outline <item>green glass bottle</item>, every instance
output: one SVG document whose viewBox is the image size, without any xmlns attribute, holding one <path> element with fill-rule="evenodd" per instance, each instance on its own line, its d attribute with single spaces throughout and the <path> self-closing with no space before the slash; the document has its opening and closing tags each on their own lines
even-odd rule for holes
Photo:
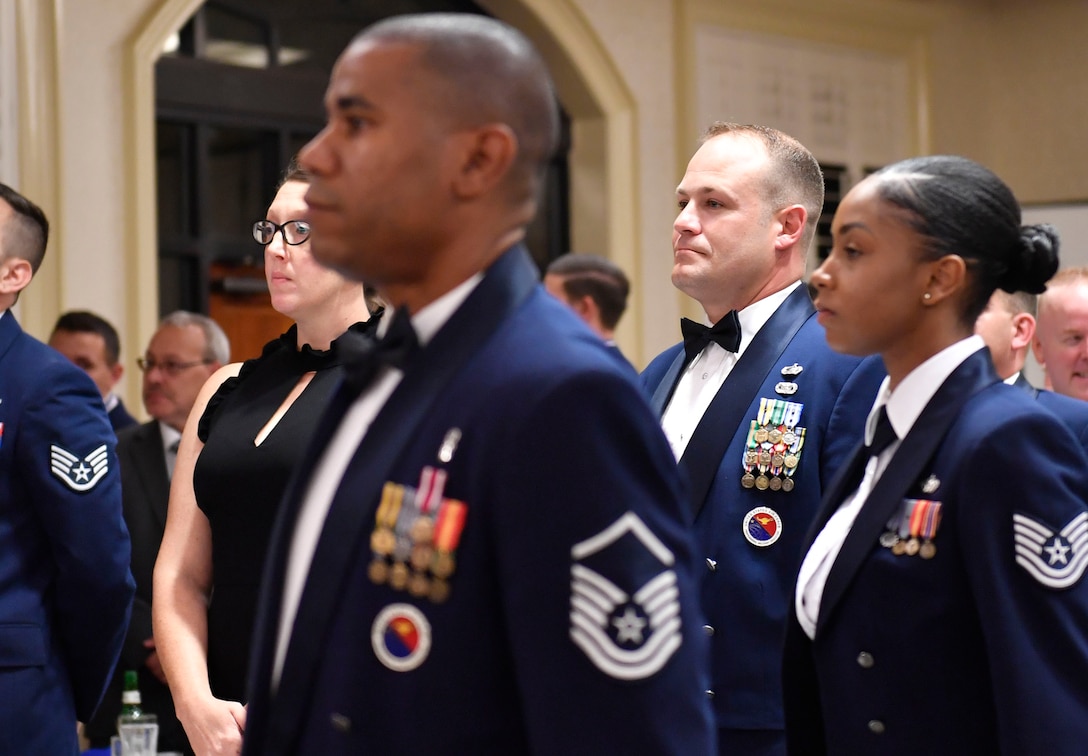
<svg viewBox="0 0 1088 756">
<path fill-rule="evenodd" d="M 124 685 L 122 695 L 122 705 L 117 722 L 119 732 L 122 724 L 143 723 L 152 723 L 156 721 L 155 715 L 144 711 L 142 707 L 141 695 L 139 689 L 137 672 L 133 670 L 127 670 L 124 674 Z"/>
</svg>

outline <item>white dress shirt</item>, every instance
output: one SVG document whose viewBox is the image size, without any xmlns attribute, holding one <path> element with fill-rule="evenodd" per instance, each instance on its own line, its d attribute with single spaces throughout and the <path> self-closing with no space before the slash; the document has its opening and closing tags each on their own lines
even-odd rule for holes
<svg viewBox="0 0 1088 756">
<path fill-rule="evenodd" d="M 278 685 L 298 606 L 323 526 L 333 499 L 344 473 L 369 427 L 402 379 L 404 373 L 399 369 L 383 365 L 372 383 L 348 409 L 314 469 L 298 515 L 288 556 L 272 680 L 274 690 Z M 424 346 L 443 326 L 484 277 L 480 272 L 417 312 L 411 319 L 420 347 Z M 380 339 L 388 329 L 392 318 L 391 313 L 378 324 L 377 335 Z"/>
<path fill-rule="evenodd" d="M 847 496 L 816 538 L 805 557 L 800 568 L 795 599 L 795 609 L 800 625 L 810 639 L 814 639 L 822 596 L 829 573 L 861 509 L 898 448 L 936 392 L 954 370 L 971 355 L 986 347 L 980 336 L 974 335 L 951 345 L 927 360 L 910 372 L 893 392 L 889 391 L 889 378 L 885 377 L 867 420 L 865 435 L 866 444 L 872 444 L 880 408 L 886 406 L 889 420 L 898 438 L 877 456 L 868 460 L 862 481 L 856 490 Z"/>
<path fill-rule="evenodd" d="M 172 479 L 172 477 L 177 457 L 178 445 L 181 439 L 181 433 L 172 427 L 158 420 L 158 426 L 163 447 L 168 479 Z"/>
<path fill-rule="evenodd" d="M 799 281 L 752 304 L 737 313 L 741 331 L 740 347 L 735 354 L 712 342 L 705 347 L 682 371 L 672 396 L 662 416 L 662 427 L 677 460 L 681 458 L 699 422 L 735 365 L 761 328 L 795 289 L 801 285 Z"/>
</svg>

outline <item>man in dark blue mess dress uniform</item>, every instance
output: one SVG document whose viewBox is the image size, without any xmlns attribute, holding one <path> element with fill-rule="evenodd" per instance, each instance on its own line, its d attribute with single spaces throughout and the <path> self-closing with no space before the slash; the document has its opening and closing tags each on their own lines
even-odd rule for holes
<svg viewBox="0 0 1088 756">
<path fill-rule="evenodd" d="M 90 378 L 61 354 L 23 332 L 10 309 L 41 263 L 48 238 L 48 222 L 38 207 L 7 186 L 0 183 L 0 754 L 76 754 L 76 722 L 92 716 L 119 655 L 135 587 L 129 571 L 130 543 L 122 515 L 120 485 L 114 437 L 99 391 Z"/>
<path fill-rule="evenodd" d="M 694 560 L 675 463 L 632 374 L 567 308 L 545 292 L 522 242 L 557 133 L 557 102 L 543 64 L 521 33 L 483 16 L 441 14 L 398 16 L 366 29 L 338 60 L 327 93 L 328 125 L 299 155 L 313 179 L 307 196 L 314 257 L 378 287 L 391 312 L 333 400 L 312 450 L 287 495 L 271 545 L 256 633 L 244 751 L 249 754 L 708 754 L 714 749 L 710 710 L 705 698 L 706 643 L 695 589 Z"/>
</svg>

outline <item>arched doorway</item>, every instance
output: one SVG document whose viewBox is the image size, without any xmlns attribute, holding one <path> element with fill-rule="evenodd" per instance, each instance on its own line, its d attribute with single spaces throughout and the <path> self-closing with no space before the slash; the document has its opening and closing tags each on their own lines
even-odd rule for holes
<svg viewBox="0 0 1088 756">
<path fill-rule="evenodd" d="M 206 312 L 222 324 L 231 340 L 235 360 L 258 355 L 263 344 L 286 329 L 290 321 L 270 308 L 263 273 L 262 251 L 250 237 L 251 222 L 262 217 L 285 165 L 324 124 L 322 99 L 332 65 L 359 27 L 399 10 L 396 4 L 366 0 L 349 5 L 337 0 L 314 0 L 301 11 L 298 5 L 251 0 L 207 0 L 168 41 L 155 67 L 159 293 L 160 315 L 178 309 Z M 541 266 L 569 249 L 567 154 L 562 148 L 551 163 L 541 212 L 529 232 L 528 245 Z M 486 13 L 471 0 L 426 1 L 407 9 Z"/>
<path fill-rule="evenodd" d="M 483 0 L 484 10 L 521 28 L 542 51 L 555 77 L 560 100 L 570 116 L 569 190 L 569 219 L 562 224 L 567 237 L 554 248 L 560 252 L 571 248 L 597 251 L 610 257 L 631 271 L 637 271 L 638 233 L 631 221 L 631 208 L 637 207 L 633 102 L 607 53 L 570 0 L 529 0 L 495 3 Z M 158 248 L 157 198 L 156 133 L 154 79 L 155 63 L 161 58 L 165 42 L 204 4 L 199 0 L 164 0 L 133 36 L 126 55 L 127 83 L 126 101 L 133 116 L 128 123 L 126 175 L 131 192 L 126 203 L 136 221 L 134 236 L 126 246 L 126 258 L 133 271 L 134 287 L 128 309 L 141 331 L 135 337 L 145 343 L 161 311 L 158 255 L 148 256 L 146 250 Z M 621 334 L 621 345 L 637 357 L 641 329 L 637 311 L 628 315 L 626 340 Z"/>
</svg>

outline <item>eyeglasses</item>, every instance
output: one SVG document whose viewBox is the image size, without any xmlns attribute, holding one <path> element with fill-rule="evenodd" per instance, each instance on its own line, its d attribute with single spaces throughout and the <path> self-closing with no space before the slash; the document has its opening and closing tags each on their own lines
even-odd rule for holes
<svg viewBox="0 0 1088 756">
<path fill-rule="evenodd" d="M 181 363 L 170 360 L 159 362 L 149 358 L 139 357 L 136 361 L 138 367 L 142 372 L 149 373 L 156 368 L 160 369 L 164 373 L 168 376 L 173 377 L 177 376 L 180 372 L 197 366 L 211 364 L 212 360 L 203 360 Z"/>
<path fill-rule="evenodd" d="M 252 233 L 254 240 L 263 246 L 270 244 L 277 232 L 281 233 L 286 244 L 292 246 L 301 244 L 307 240 L 311 230 L 310 225 L 307 221 L 299 220 L 290 220 L 281 225 L 268 220 L 260 220 L 253 223 Z"/>
</svg>

